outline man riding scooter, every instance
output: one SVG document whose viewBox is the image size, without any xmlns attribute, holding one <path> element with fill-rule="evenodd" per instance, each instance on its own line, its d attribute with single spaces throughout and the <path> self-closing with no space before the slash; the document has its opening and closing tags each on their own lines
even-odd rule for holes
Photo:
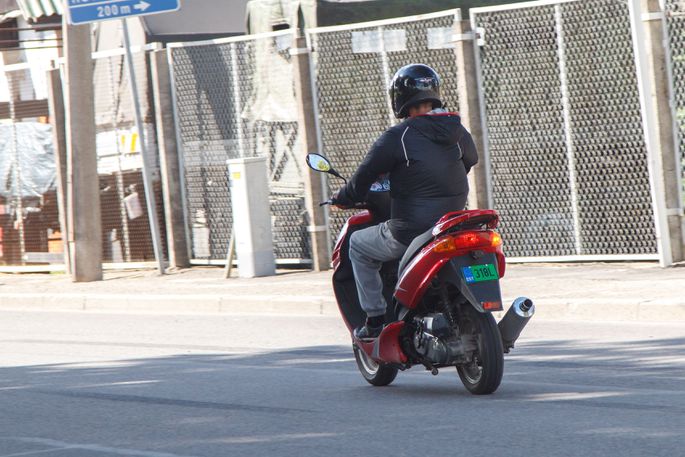
<svg viewBox="0 0 685 457">
<path fill-rule="evenodd" d="M 386 303 L 382 293 L 383 286 L 379 271 L 383 262 L 400 259 L 413 239 L 433 226 L 444 214 L 465 209 L 468 192 L 467 174 L 478 161 L 477 151 L 470 133 L 462 126 L 459 114 L 446 111 L 440 96 L 440 77 L 431 67 L 421 64 L 410 64 L 399 69 L 393 77 L 389 90 L 395 116 L 403 121 L 385 131 L 374 144 L 349 182 L 337 192 L 333 199 L 334 204 L 346 206 L 365 201 L 371 185 L 383 174 L 389 174 L 391 201 L 391 217 L 388 221 L 353 233 L 350 240 L 350 256 L 361 307 L 367 314 L 366 324 L 354 330 L 354 335 L 359 339 L 377 338 L 383 328 Z"/>
</svg>

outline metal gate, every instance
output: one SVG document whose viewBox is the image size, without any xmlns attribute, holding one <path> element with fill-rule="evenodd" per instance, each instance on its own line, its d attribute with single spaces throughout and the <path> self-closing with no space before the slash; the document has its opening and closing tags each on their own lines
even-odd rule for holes
<svg viewBox="0 0 685 457">
<path fill-rule="evenodd" d="M 267 34 L 208 41 L 170 44 L 168 49 L 174 88 L 176 124 L 182 164 L 183 187 L 187 224 L 194 263 L 224 263 L 233 222 L 226 160 L 244 157 L 268 157 L 270 197 L 275 254 L 278 263 L 311 263 L 311 258 L 304 201 L 303 160 L 299 159 L 301 147 L 298 132 L 297 110 L 290 50 L 293 40 L 292 30 Z"/>
<path fill-rule="evenodd" d="M 481 99 L 493 207 L 500 212 L 507 254 L 520 260 L 547 260 L 658 259 L 655 223 L 641 114 L 628 6 L 625 2 L 605 0 L 562 0 L 532 2 L 494 7 L 476 8 L 470 11 L 472 23 L 479 36 L 478 53 Z"/>
<path fill-rule="evenodd" d="M 351 176 L 374 142 L 382 132 L 398 121 L 394 118 L 387 90 L 389 82 L 397 69 L 409 63 L 425 63 L 435 68 L 442 78 L 442 94 L 450 109 L 458 110 L 459 104 L 457 92 L 457 64 L 452 39 L 454 23 L 462 18 L 459 9 L 431 14 L 308 30 L 307 34 L 314 64 L 314 75 L 322 153 L 330 158 L 342 175 Z M 330 214 L 330 232 L 334 238 L 349 215 L 349 211 L 335 211 Z M 342 183 L 338 180 L 329 180 L 329 191 L 334 192 Z"/>
</svg>

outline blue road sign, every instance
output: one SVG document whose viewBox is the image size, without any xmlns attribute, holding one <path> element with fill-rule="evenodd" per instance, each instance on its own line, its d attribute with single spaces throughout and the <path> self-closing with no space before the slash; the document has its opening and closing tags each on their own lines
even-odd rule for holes
<svg viewBox="0 0 685 457">
<path fill-rule="evenodd" d="M 117 19 L 122 19 L 128 17 L 139 16 L 174 11 L 180 9 L 180 0 L 68 0 L 69 20 L 71 24 L 80 24 Z"/>
</svg>

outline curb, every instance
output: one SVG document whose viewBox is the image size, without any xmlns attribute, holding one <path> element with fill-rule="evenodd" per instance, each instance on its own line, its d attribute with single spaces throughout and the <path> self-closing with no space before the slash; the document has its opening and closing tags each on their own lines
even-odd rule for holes
<svg viewBox="0 0 685 457">
<path fill-rule="evenodd" d="M 27 311 L 91 311 L 95 312 L 181 314 L 214 313 L 237 314 L 272 314 L 317 315 L 329 314 L 326 309 L 329 308 L 337 313 L 337 304 L 330 299 L 317 297 L 301 297 L 293 298 L 276 295 L 244 296 L 223 296 L 214 294 L 164 295 L 100 294 L 39 294 L 6 293 L 0 295 L 0 310 Z"/>
<path fill-rule="evenodd" d="M 330 296 L 292 296 L 274 295 L 230 296 L 211 294 L 191 294 L 187 295 L 173 294 L 144 295 L 124 294 L 44 294 L 0 293 L 0 311 L 80 311 L 122 313 L 181 314 L 259 314 L 325 316 L 339 316 L 337 303 Z M 606 321 L 663 322 L 685 322 L 685 301 L 676 299 L 656 302 L 648 300 L 641 301 L 589 299 L 566 300 L 560 299 L 537 299 L 536 304 L 536 320 Z M 505 298 L 505 310 L 513 299 Z M 496 318 L 501 318 L 505 312 L 494 313 Z"/>
</svg>

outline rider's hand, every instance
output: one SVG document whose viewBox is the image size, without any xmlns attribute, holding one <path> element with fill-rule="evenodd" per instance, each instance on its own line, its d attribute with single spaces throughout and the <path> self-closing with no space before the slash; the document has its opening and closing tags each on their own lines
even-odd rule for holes
<svg viewBox="0 0 685 457">
<path fill-rule="evenodd" d="M 344 187 L 341 187 L 331 198 L 331 200 L 334 205 L 344 207 L 349 207 L 354 205 L 354 201 L 353 201 L 348 197 Z"/>
</svg>

